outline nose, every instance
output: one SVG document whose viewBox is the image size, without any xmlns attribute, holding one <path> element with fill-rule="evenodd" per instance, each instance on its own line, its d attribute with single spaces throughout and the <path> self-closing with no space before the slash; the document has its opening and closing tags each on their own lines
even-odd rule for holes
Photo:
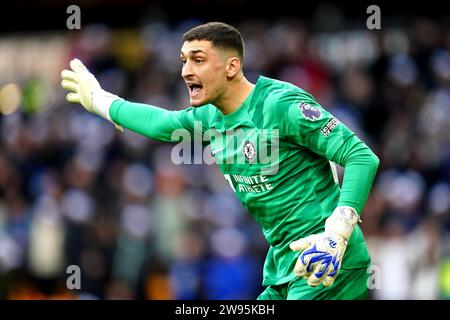
<svg viewBox="0 0 450 320">
<path fill-rule="evenodd" d="M 194 75 L 193 74 L 190 62 L 188 61 L 185 62 L 182 68 L 181 76 L 184 78 L 186 78 L 192 75 Z"/>
</svg>

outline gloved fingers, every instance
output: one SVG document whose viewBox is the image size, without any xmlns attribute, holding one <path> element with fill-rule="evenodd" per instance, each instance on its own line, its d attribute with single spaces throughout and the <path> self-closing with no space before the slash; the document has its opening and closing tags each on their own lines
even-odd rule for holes
<svg viewBox="0 0 450 320">
<path fill-rule="evenodd" d="M 304 250 L 311 245 L 314 239 L 314 235 L 313 235 L 291 242 L 290 245 L 291 250 L 296 251 L 302 251 Z"/>
<path fill-rule="evenodd" d="M 327 276 L 324 277 L 323 282 L 322 282 L 325 287 L 329 287 L 329 286 L 333 285 L 334 281 L 335 281 L 336 275 L 332 276 L 327 275 Z"/>
<path fill-rule="evenodd" d="M 318 264 L 314 269 L 312 273 L 307 277 L 307 284 L 312 287 L 316 287 L 321 283 L 323 278 L 322 277 L 318 277 L 317 274 L 320 273 L 320 264 Z"/>
<path fill-rule="evenodd" d="M 312 275 L 309 275 L 311 276 L 307 278 L 307 284 L 312 287 L 317 287 L 321 282 L 321 280 L 317 278 L 313 273 Z"/>
<path fill-rule="evenodd" d="M 75 72 L 80 72 L 87 71 L 87 69 L 82 62 L 78 59 L 74 59 L 70 61 L 70 65 L 71 69 Z"/>
<path fill-rule="evenodd" d="M 294 272 L 297 276 L 302 277 L 308 277 L 313 270 L 314 266 L 314 265 L 309 264 L 313 256 L 312 254 L 305 254 L 309 250 L 304 250 L 300 255 L 297 260 L 294 268 Z"/>
<path fill-rule="evenodd" d="M 309 253 L 310 250 L 306 250 L 313 244 L 316 239 L 316 235 L 311 235 L 309 236 L 290 243 L 290 248 L 294 251 L 303 251 L 298 258 L 296 264 L 294 268 L 294 272 L 297 276 L 302 277 L 307 277 L 312 271 L 313 266 L 309 264 L 313 254 Z"/>
<path fill-rule="evenodd" d="M 64 80 L 72 81 L 78 83 L 79 81 L 79 79 L 76 73 L 70 70 L 69 70 L 66 69 L 61 72 L 61 78 Z"/>
<path fill-rule="evenodd" d="M 294 268 L 294 272 L 296 276 L 301 277 L 305 276 L 307 272 L 306 271 L 307 265 L 303 263 L 299 256 L 299 259 L 298 257 L 297 261 Z"/>
<path fill-rule="evenodd" d="M 313 274 L 319 279 L 321 283 L 331 271 L 333 271 L 333 267 L 331 263 L 328 262 L 326 258 L 324 260 L 318 261 L 314 267 Z"/>
<path fill-rule="evenodd" d="M 75 93 L 79 92 L 79 88 L 78 84 L 72 81 L 66 80 L 62 80 L 61 82 L 61 86 L 65 89 L 72 92 L 76 92 Z"/>
<path fill-rule="evenodd" d="M 69 102 L 76 103 L 80 103 L 80 98 L 79 94 L 72 92 L 71 92 L 66 95 L 66 100 Z"/>
<path fill-rule="evenodd" d="M 324 286 L 331 286 L 334 282 L 339 272 L 341 264 L 339 263 L 332 263 L 328 268 L 323 281 Z"/>
</svg>

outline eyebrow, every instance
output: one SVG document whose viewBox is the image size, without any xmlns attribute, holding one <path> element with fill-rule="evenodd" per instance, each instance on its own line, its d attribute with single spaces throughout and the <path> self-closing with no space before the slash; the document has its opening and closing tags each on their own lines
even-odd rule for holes
<svg viewBox="0 0 450 320">
<path fill-rule="evenodd" d="M 194 49 L 189 51 L 188 52 L 187 54 L 188 56 L 191 55 L 199 53 L 203 53 L 206 54 L 206 52 L 200 49 Z M 183 52 L 180 52 L 180 56 L 184 56 Z"/>
</svg>

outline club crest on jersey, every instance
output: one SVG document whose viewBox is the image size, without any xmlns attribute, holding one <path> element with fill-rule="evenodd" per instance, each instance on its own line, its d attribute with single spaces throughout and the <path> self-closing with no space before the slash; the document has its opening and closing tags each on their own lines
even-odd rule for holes
<svg viewBox="0 0 450 320">
<path fill-rule="evenodd" d="M 247 141 L 244 145 L 243 150 L 245 157 L 251 162 L 253 162 L 256 158 L 256 150 L 254 146 L 251 142 Z"/>
<path fill-rule="evenodd" d="M 306 119 L 313 121 L 320 119 L 322 114 L 319 109 L 308 104 L 302 101 L 298 106 L 302 112 L 302 113 Z"/>
</svg>

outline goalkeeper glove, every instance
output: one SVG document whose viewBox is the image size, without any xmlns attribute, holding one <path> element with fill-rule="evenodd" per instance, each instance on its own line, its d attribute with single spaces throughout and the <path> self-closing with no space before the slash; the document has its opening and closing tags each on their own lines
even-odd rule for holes
<svg viewBox="0 0 450 320">
<path fill-rule="evenodd" d="M 359 220 L 359 216 L 354 208 L 342 206 L 336 208 L 333 212 L 331 216 L 327 218 L 325 225 L 325 232 L 318 234 L 314 234 L 291 243 L 290 248 L 295 251 L 303 251 L 298 258 L 293 272 L 298 276 L 307 279 L 308 286 L 317 287 L 321 282 L 325 286 L 331 286 L 340 270 L 342 258 L 346 249 L 348 241 L 355 226 Z"/>
<path fill-rule="evenodd" d="M 99 83 L 93 74 L 92 75 L 79 59 L 73 59 L 70 63 L 71 70 L 63 70 L 61 73 L 61 86 L 70 92 L 66 95 L 66 100 L 73 103 L 80 103 L 85 109 L 102 117 L 113 123 L 119 131 L 123 131 L 122 127 L 114 123 L 109 114 L 109 108 L 114 101 L 121 98 L 102 89 Z"/>
</svg>

